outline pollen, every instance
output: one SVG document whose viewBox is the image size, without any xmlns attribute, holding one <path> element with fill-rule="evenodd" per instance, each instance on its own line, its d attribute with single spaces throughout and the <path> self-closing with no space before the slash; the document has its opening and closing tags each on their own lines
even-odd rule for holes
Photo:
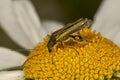
<svg viewBox="0 0 120 80">
<path fill-rule="evenodd" d="M 47 44 L 49 40 L 49 36 L 46 37 L 44 41 L 44 42 L 39 43 L 35 48 L 29 55 L 27 60 L 26 60 L 24 64 L 24 68 L 25 76 L 26 80 L 96 80 L 115 79 L 119 77 L 120 77 L 120 49 L 118 46 L 108 39 L 107 39 L 101 35 L 102 34 L 96 32 L 95 30 L 93 31 L 89 28 L 85 28 L 82 30 L 71 35 L 73 35 L 74 36 L 80 35 L 82 36 L 84 40 L 80 41 L 70 37 L 68 39 L 57 42 L 52 48 L 52 51 L 50 52 L 48 51 Z"/>
</svg>

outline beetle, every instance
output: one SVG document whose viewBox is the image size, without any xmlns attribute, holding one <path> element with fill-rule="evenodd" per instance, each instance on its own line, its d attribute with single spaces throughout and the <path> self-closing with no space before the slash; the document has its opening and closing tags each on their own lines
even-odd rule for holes
<svg viewBox="0 0 120 80">
<path fill-rule="evenodd" d="M 52 51 L 52 47 L 56 44 L 56 42 L 64 40 L 70 37 L 71 34 L 80 30 L 86 27 L 90 27 L 91 23 L 91 20 L 89 20 L 86 18 L 84 19 L 82 18 L 72 23 L 68 24 L 64 27 L 52 33 L 52 35 L 51 35 L 49 40 L 47 44 L 48 50 L 50 53 Z M 83 38 L 81 36 L 78 37 Z M 73 37 L 73 36 L 72 35 L 72 37 Z"/>
</svg>

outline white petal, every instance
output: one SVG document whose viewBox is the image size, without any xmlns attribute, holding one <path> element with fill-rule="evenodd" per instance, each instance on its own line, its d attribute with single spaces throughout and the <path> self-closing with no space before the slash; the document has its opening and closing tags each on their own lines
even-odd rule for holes
<svg viewBox="0 0 120 80">
<path fill-rule="evenodd" d="M 0 70 L 12 67 L 19 66 L 23 65 L 24 61 L 25 63 L 26 57 L 19 53 L 6 48 L 0 47 Z M 1 79 L 0 78 L 0 80 L 1 80 Z"/>
<path fill-rule="evenodd" d="M 95 16 L 94 20 L 94 24 L 93 24 L 92 28 L 97 30 L 98 31 L 99 31 L 106 37 L 112 40 L 117 44 L 118 44 L 119 47 L 120 45 L 120 15 L 119 17 L 120 13 L 120 0 L 103 0 L 103 2 L 100 7 L 99 10 Z"/>
<path fill-rule="evenodd" d="M 25 80 L 24 77 L 24 72 L 22 71 L 3 71 L 1 72 L 0 73 L 0 80 Z"/>
<path fill-rule="evenodd" d="M 65 26 L 64 25 L 64 24 L 57 21 L 49 20 L 44 20 L 42 23 L 42 25 L 48 34 L 57 30 Z"/>
<path fill-rule="evenodd" d="M 30 49 L 34 47 L 35 44 L 39 42 L 40 38 L 39 37 L 40 34 L 38 33 L 46 33 L 42 27 L 41 28 L 40 20 L 39 20 L 37 15 L 33 6 L 29 0 L 0 0 L 0 23 L 2 26 L 2 27 L 13 40 L 20 45 L 25 48 L 26 48 Z"/>
</svg>

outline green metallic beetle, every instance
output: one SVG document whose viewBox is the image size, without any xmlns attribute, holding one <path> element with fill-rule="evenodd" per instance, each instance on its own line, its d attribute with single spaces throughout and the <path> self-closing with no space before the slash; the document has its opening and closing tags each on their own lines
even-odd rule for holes
<svg viewBox="0 0 120 80">
<path fill-rule="evenodd" d="M 86 27 L 90 27 L 91 23 L 91 20 L 89 20 L 86 18 L 84 19 L 82 18 L 70 24 L 68 24 L 64 27 L 58 30 L 53 33 L 52 34 L 50 37 L 50 38 L 47 45 L 49 53 L 50 52 L 52 51 L 52 47 L 56 44 L 56 42 L 64 40 L 68 38 L 69 37 L 73 37 L 75 36 L 71 36 L 71 34 L 80 30 Z M 83 38 L 81 36 L 78 37 Z"/>
</svg>

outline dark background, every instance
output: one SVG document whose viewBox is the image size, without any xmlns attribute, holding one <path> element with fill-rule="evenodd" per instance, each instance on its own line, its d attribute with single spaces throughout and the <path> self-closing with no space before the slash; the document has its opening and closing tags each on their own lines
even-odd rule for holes
<svg viewBox="0 0 120 80">
<path fill-rule="evenodd" d="M 50 20 L 54 20 L 62 22 L 66 24 L 67 23 L 72 22 L 82 17 L 82 18 L 86 18 L 93 19 L 93 17 L 97 10 L 102 0 L 31 0 L 33 4 L 34 5 L 37 12 L 41 20 L 45 20 L 46 19 Z M 12 41 L 1 28 L 0 26 L 0 46 L 7 47 L 13 50 L 20 49 L 21 49 L 23 48 L 19 46 Z M 27 51 L 24 50 L 22 51 L 19 52 L 28 53 Z"/>
</svg>

